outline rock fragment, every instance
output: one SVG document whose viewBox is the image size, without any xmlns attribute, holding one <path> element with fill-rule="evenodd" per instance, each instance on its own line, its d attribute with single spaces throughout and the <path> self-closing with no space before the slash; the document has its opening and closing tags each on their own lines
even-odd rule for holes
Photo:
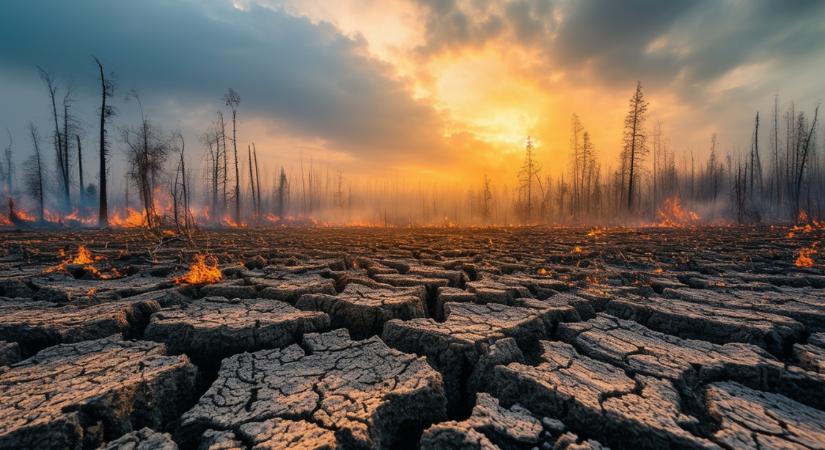
<svg viewBox="0 0 825 450">
<path fill-rule="evenodd" d="M 178 450 L 178 446 L 172 439 L 168 433 L 159 433 L 148 428 L 142 428 L 142 429 L 128 433 L 115 440 L 108 443 L 100 447 L 99 450 Z"/>
<path fill-rule="evenodd" d="M 20 348 L 16 342 L 12 342 L 0 341 L 0 367 L 10 365 L 19 361 L 21 357 Z"/>
</svg>

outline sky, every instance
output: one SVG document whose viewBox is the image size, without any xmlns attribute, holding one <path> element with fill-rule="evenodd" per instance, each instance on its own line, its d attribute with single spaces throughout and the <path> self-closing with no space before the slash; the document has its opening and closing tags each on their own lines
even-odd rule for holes
<svg viewBox="0 0 825 450">
<path fill-rule="evenodd" d="M 150 118 L 168 132 L 179 131 L 185 136 L 190 159 L 197 165 L 204 160 L 202 136 L 222 105 L 222 96 L 230 86 L 239 93 L 239 147 L 255 142 L 267 179 L 281 166 L 294 167 L 301 160 L 344 173 L 347 177 L 398 178 L 464 186 L 480 183 L 484 173 L 501 183 L 514 183 L 527 135 L 534 139 L 544 174 L 556 176 L 566 170 L 571 115 L 576 113 L 591 136 L 603 166 L 615 166 L 621 143 L 623 118 L 637 81 L 641 82 L 651 105 L 649 125 L 659 121 L 678 160 L 692 151 L 700 157 L 706 153 L 713 132 L 725 152 L 748 147 L 754 113 L 769 114 L 775 97 L 809 111 L 825 94 L 825 1 L 697 0 L 668 1 L 640 0 L 201 0 L 5 0 L 0 3 L 0 130 L 6 128 L 14 140 L 15 158 L 22 162 L 31 145 L 26 133 L 30 121 L 46 132 L 50 120 L 47 91 L 38 77 L 37 66 L 54 74 L 62 89 L 71 86 L 86 148 L 94 148 L 98 81 L 92 55 L 101 59 L 117 81 L 115 129 L 133 124 L 140 118 L 136 103 L 126 99 L 130 89 L 138 91 Z M 114 139 L 115 171 L 123 144 Z M 86 162 L 92 168 L 97 161 L 89 154 Z"/>
</svg>

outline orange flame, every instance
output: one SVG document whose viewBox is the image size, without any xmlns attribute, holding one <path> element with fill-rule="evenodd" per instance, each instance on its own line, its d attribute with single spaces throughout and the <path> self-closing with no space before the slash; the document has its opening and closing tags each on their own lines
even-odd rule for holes
<svg viewBox="0 0 825 450">
<path fill-rule="evenodd" d="M 810 247 L 804 248 L 800 248 L 798 256 L 795 261 L 795 267 L 804 267 L 809 268 L 814 266 L 813 256 L 817 253 L 817 248 L 816 250 L 817 243 L 815 243 Z"/>
<path fill-rule="evenodd" d="M 127 208 L 127 212 L 117 211 L 109 218 L 109 222 L 113 227 L 126 228 L 132 228 L 144 226 L 144 214 L 132 208 Z"/>
<path fill-rule="evenodd" d="M 21 209 L 18 209 L 14 211 L 18 218 L 19 218 L 26 221 L 35 221 L 35 217 L 26 211 Z"/>
<path fill-rule="evenodd" d="M 95 260 L 92 254 L 84 245 L 79 245 L 77 255 L 71 260 L 70 264 L 92 264 Z"/>
<path fill-rule="evenodd" d="M 228 214 L 223 216 L 221 220 L 221 225 L 232 228 L 245 228 L 247 224 L 235 222 Z"/>
<path fill-rule="evenodd" d="M 219 269 L 216 258 L 210 257 L 207 263 L 207 258 L 203 255 L 199 254 L 195 256 L 195 260 L 191 266 L 188 273 L 180 277 L 175 278 L 174 282 L 177 284 L 206 284 L 219 282 L 224 278 Z"/>
<path fill-rule="evenodd" d="M 659 226 L 666 227 L 677 227 L 693 225 L 697 223 L 701 219 L 699 215 L 693 211 L 687 210 L 682 207 L 679 197 L 673 197 L 665 200 L 664 205 L 657 213 L 659 221 Z"/>
</svg>

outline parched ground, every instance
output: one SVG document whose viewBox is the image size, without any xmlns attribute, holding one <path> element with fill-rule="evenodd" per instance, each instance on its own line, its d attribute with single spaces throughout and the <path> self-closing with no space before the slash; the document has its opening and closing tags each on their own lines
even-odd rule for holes
<svg viewBox="0 0 825 450">
<path fill-rule="evenodd" d="M 821 246 L 825 229 L 776 227 L 749 228 L 572 229 L 568 228 L 460 229 L 298 229 L 199 231 L 190 242 L 169 232 L 156 234 L 143 230 L 99 231 L 9 231 L 0 233 L 0 449 L 98 448 L 115 449 L 604 449 L 825 449 L 825 271 Z M 223 276 L 218 283 L 195 285 L 175 283 L 198 253 L 216 257 Z M 73 261 L 81 244 L 91 250 L 92 262 Z M 813 264 L 795 264 L 803 247 Z"/>
</svg>

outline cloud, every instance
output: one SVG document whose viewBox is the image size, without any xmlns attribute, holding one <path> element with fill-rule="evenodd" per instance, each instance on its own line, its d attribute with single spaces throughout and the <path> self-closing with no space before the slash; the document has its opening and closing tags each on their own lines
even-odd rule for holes
<svg viewBox="0 0 825 450">
<path fill-rule="evenodd" d="M 813 0 L 787 2 L 724 0 L 719 1 L 701 0 L 666 1 L 650 0 L 517 0 L 498 2 L 447 0 L 412 0 L 420 5 L 427 31 L 424 43 L 419 46 L 419 53 L 432 57 L 440 52 L 484 46 L 498 39 L 503 48 L 519 46 L 538 50 L 544 64 L 531 66 L 543 71 L 550 67 L 593 77 L 594 81 L 610 86 L 628 85 L 641 78 L 654 87 L 668 85 L 678 77 L 688 86 L 713 80 L 738 66 L 769 58 L 791 65 L 821 52 L 821 42 L 825 41 L 824 2 Z M 495 23 L 494 31 L 487 31 L 489 23 Z"/>
<path fill-rule="evenodd" d="M 244 2 L 241 9 L 221 0 L 208 2 L 152 0 L 131 1 L 93 0 L 73 1 L 52 0 L 29 2 L 7 2 L 0 20 L 0 68 L 7 72 L 34 74 L 34 67 L 39 64 L 92 95 L 96 88 L 96 73 L 90 55 L 98 55 L 117 76 L 121 96 L 133 86 L 146 98 L 189 107 L 221 107 L 221 95 L 231 86 L 241 94 L 240 116 L 270 119 L 293 134 L 324 140 L 331 147 L 349 152 L 362 159 L 402 160 L 406 157 L 440 153 L 442 121 L 428 104 L 413 100 L 404 81 L 396 78 L 391 67 L 370 57 L 366 43 L 362 38 L 345 36 L 334 26 Z"/>
</svg>

